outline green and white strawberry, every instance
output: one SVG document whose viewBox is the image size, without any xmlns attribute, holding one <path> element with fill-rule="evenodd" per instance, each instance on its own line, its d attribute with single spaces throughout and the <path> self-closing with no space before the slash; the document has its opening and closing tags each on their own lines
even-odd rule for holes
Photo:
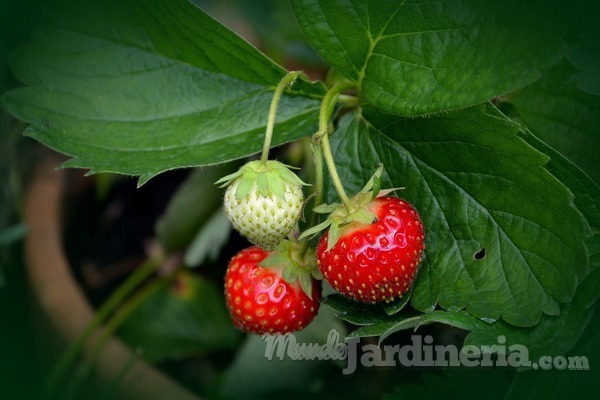
<svg viewBox="0 0 600 400">
<path fill-rule="evenodd" d="M 263 162 L 257 160 L 248 163 L 235 173 L 227 176 L 215 183 L 227 188 L 224 198 L 224 211 L 234 228 L 243 235 L 251 242 L 266 250 L 273 250 L 288 234 L 295 227 L 303 208 L 304 199 L 302 190 L 302 186 L 306 184 L 285 165 L 277 161 L 271 160 Z"/>
</svg>

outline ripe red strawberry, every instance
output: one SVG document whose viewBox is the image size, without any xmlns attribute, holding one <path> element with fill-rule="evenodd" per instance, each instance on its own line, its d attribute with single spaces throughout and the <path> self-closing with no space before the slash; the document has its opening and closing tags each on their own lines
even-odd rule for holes
<svg viewBox="0 0 600 400">
<path fill-rule="evenodd" d="M 308 275 L 309 281 L 312 285 L 312 299 L 303 290 L 300 278 L 291 284 L 282 278 L 282 274 L 285 269 L 284 265 L 264 267 L 259 265 L 271 254 L 259 247 L 255 246 L 243 250 L 231 259 L 225 278 L 225 286 L 226 302 L 235 326 L 247 332 L 259 334 L 268 333 L 285 333 L 300 330 L 307 326 L 313 319 L 318 311 L 321 291 L 319 282 Z"/>
<path fill-rule="evenodd" d="M 351 298 L 366 302 L 392 301 L 395 297 L 401 297 L 409 290 L 418 268 L 424 248 L 424 232 L 420 217 L 415 209 L 407 201 L 391 196 L 373 198 L 364 207 L 376 216 L 375 222 L 368 224 L 357 222 L 352 222 L 340 228 L 339 237 L 331 249 L 327 250 L 329 231 L 322 236 L 317 247 L 318 266 L 325 280 L 337 291 Z"/>
</svg>

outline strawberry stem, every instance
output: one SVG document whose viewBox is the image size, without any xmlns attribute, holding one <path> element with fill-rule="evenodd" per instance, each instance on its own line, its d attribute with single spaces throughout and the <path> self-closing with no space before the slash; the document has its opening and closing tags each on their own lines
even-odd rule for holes
<svg viewBox="0 0 600 400">
<path fill-rule="evenodd" d="M 352 212 L 353 208 L 340 180 L 333 158 L 328 138 L 329 132 L 329 122 L 334 110 L 337 99 L 342 91 L 355 87 L 354 82 L 342 82 L 332 87 L 325 96 L 321 104 L 319 120 L 319 129 L 314 138 L 316 142 L 321 144 L 323 150 L 323 154 L 334 186 L 342 202 L 349 213 Z"/>
<path fill-rule="evenodd" d="M 282 92 L 288 85 L 291 86 L 302 71 L 291 71 L 285 75 L 276 87 L 271 103 L 269 111 L 267 124 L 262 154 L 261 157 L 261 165 L 267 165 L 269 151 L 274 128 L 277 109 Z"/>
<path fill-rule="evenodd" d="M 315 180 L 314 191 L 315 195 L 314 198 L 313 209 L 320 205 L 322 203 L 323 195 L 323 158 L 321 146 L 314 143 L 312 143 L 313 156 L 315 165 Z M 302 258 L 304 257 L 309 247 L 310 240 L 307 238 L 302 241 L 302 245 L 299 253 Z M 310 223 L 307 227 L 312 227 L 316 225 L 318 221 L 318 213 L 312 212 Z"/>
</svg>

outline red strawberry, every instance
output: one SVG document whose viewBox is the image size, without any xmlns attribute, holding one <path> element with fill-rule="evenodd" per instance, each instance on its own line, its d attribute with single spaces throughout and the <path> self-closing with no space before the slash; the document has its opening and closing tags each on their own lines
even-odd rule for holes
<svg viewBox="0 0 600 400">
<path fill-rule="evenodd" d="M 409 289 L 414 279 L 425 247 L 423 226 L 416 210 L 406 201 L 395 197 L 386 196 L 375 198 L 365 205 L 366 209 L 377 217 L 372 224 L 352 222 L 340 228 L 339 237 L 331 249 L 327 250 L 329 231 L 322 236 L 317 247 L 318 266 L 324 278 L 334 289 L 351 298 L 366 302 L 392 301 L 396 297 L 402 297 Z"/>
<path fill-rule="evenodd" d="M 258 334 L 269 333 L 285 333 L 300 330 L 307 326 L 313 319 L 318 311 L 321 292 L 319 283 L 308 275 L 309 280 L 312 284 L 312 300 L 303 290 L 299 279 L 291 284 L 283 279 L 282 274 L 285 269 L 283 265 L 265 267 L 258 265 L 268 257 L 270 253 L 258 247 L 254 246 L 243 250 L 231 259 L 225 278 L 225 286 L 226 302 L 235 326 L 245 331 Z"/>
</svg>

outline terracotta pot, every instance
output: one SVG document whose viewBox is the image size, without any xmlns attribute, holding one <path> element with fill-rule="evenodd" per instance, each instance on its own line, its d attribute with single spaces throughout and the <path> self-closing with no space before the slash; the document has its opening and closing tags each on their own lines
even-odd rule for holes
<svg viewBox="0 0 600 400">
<path fill-rule="evenodd" d="M 36 169 L 28 187 L 24 207 L 24 219 L 29 231 L 25 241 L 25 255 L 32 292 L 40 307 L 59 336 L 69 343 L 77 339 L 91 322 L 94 316 L 94 310 L 88 302 L 82 290 L 72 275 L 62 242 L 62 203 L 67 181 L 65 171 L 54 169 L 62 160 L 55 155 L 42 160 Z M 200 400 L 197 396 L 149 364 L 138 358 L 132 365 L 120 384 L 119 393 L 128 398 L 137 398 L 147 400 L 175 399 L 180 400 Z M 110 382 L 118 377 L 123 369 L 135 356 L 134 352 L 121 341 L 113 337 L 108 341 L 95 361 L 96 370 L 103 381 Z M 84 352 L 84 356 L 91 354 L 95 342 L 99 335 L 99 332 L 87 342 Z"/>
</svg>

